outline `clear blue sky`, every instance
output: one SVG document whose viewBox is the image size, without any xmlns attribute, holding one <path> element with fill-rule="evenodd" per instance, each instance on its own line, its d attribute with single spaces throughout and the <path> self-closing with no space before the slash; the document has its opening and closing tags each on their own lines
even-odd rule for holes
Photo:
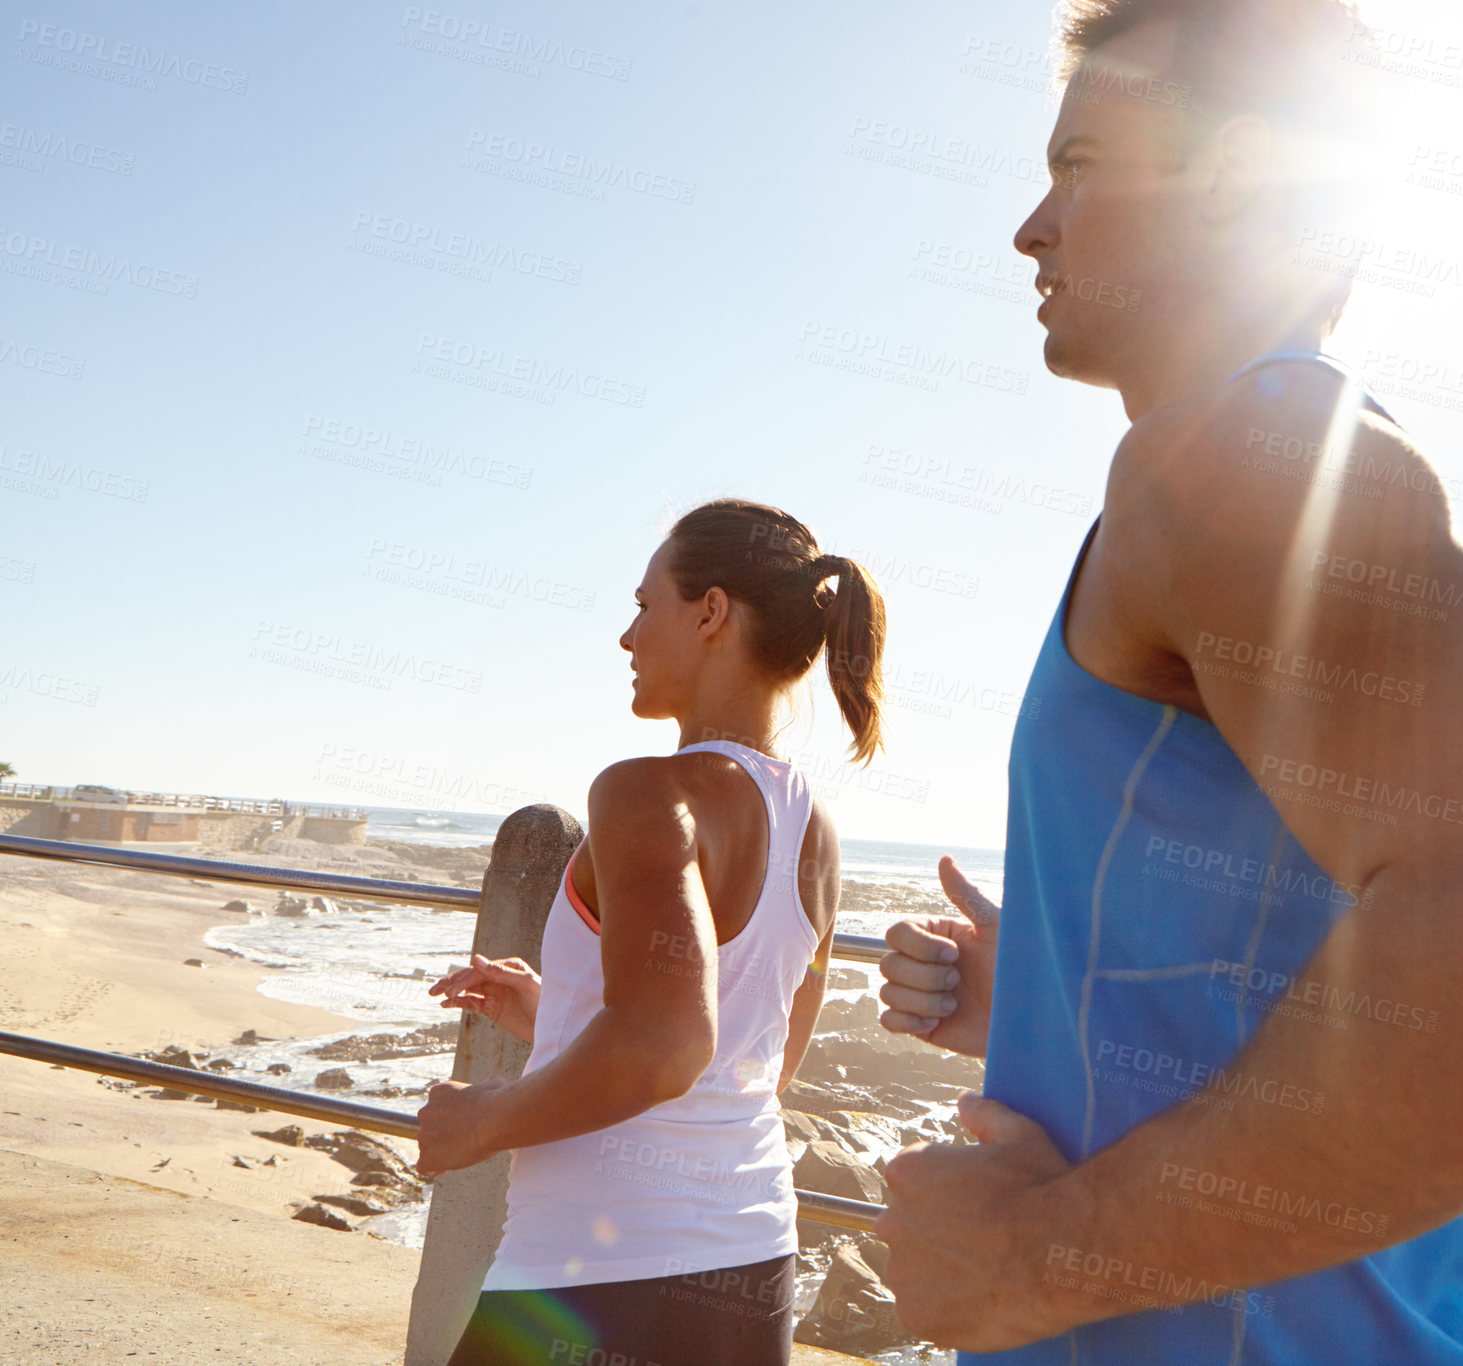
<svg viewBox="0 0 1463 1366">
<path fill-rule="evenodd" d="M 1116 397 L 1046 376 L 1031 273 L 1009 239 L 1038 196 L 1053 103 L 1041 89 L 1050 11 L 929 1 L 911 8 L 864 4 L 748 5 L 251 6 L 34 4 L 6 19 L 0 123 L 0 509 L 0 752 L 23 780 L 500 812 L 542 798 L 581 813 L 587 783 L 607 761 L 674 747 L 673 728 L 630 717 L 627 660 L 617 646 L 643 565 L 676 513 L 721 493 L 774 501 L 809 522 L 830 549 L 863 556 L 883 581 L 891 613 L 889 754 L 866 775 L 844 767 L 836 710 L 820 678 L 791 737 L 848 836 L 1001 846 L 1007 749 L 1020 693 L 1125 425 Z M 1393 407 L 1447 474 L 1463 476 L 1463 389 L 1457 341 L 1463 166 L 1458 17 L 1438 1 L 1391 6 L 1387 42 L 1414 62 L 1409 148 L 1433 180 L 1396 189 L 1398 245 L 1454 260 L 1431 298 L 1389 280 L 1364 287 L 1336 349 L 1380 379 L 1435 368 Z M 932 392 L 910 384 L 919 351 L 960 363 Z M 913 143 L 940 152 L 939 170 L 897 164 Z M 883 355 L 873 375 L 839 364 Z"/>
</svg>

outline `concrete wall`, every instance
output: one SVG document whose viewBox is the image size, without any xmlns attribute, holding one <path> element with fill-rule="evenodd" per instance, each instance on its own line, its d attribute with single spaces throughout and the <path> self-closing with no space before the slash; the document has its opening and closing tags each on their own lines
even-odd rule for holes
<svg viewBox="0 0 1463 1366">
<path fill-rule="evenodd" d="M 255 813 L 216 811 L 202 811 L 199 815 L 196 839 L 205 847 L 228 850 L 246 850 L 256 847 L 259 842 L 273 835 L 296 837 L 305 818 L 298 816 L 293 818 L 277 831 L 273 829 L 274 822 L 281 818 Z"/>
<path fill-rule="evenodd" d="M 161 810 L 104 805 L 78 807 L 73 810 L 55 802 L 0 797 L 0 833 L 47 839 L 68 839 L 78 841 L 178 842 L 196 841 L 208 848 L 246 851 L 272 835 L 308 839 L 331 844 L 365 845 L 367 821 L 293 815 L 277 831 L 272 827 L 281 817 L 229 811 Z"/>
<path fill-rule="evenodd" d="M 299 837 L 332 844 L 365 845 L 367 820 L 351 820 L 338 818 L 305 817 Z"/>
<path fill-rule="evenodd" d="M 62 837 L 61 826 L 57 809 L 52 803 L 10 798 L 0 798 L 0 833 L 43 839 L 56 839 Z"/>
<path fill-rule="evenodd" d="M 131 810 L 125 814 L 123 839 L 128 841 L 147 842 L 192 842 L 198 839 L 199 813 L 192 811 Z"/>
</svg>

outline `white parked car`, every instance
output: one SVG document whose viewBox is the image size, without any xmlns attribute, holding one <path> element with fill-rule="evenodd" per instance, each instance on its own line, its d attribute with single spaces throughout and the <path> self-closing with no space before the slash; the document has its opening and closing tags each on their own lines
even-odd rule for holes
<svg viewBox="0 0 1463 1366">
<path fill-rule="evenodd" d="M 71 797 L 75 800 L 95 802 L 112 802 L 125 804 L 127 796 L 123 792 L 104 786 L 87 784 L 76 786 L 71 789 Z"/>
</svg>

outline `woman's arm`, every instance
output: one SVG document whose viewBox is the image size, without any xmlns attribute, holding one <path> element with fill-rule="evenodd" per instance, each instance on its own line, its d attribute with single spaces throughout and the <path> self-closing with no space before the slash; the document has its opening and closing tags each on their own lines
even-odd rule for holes
<svg viewBox="0 0 1463 1366">
<path fill-rule="evenodd" d="M 796 1074 L 809 1046 L 823 1002 L 834 930 L 831 924 L 818 945 L 803 982 L 795 994 L 789 1017 L 788 1037 L 784 1050 L 782 1071 L 777 1086 L 778 1094 L 782 1093 Z"/>
<path fill-rule="evenodd" d="M 604 1005 L 575 1040 L 553 1061 L 518 1081 L 470 1086 L 447 1082 L 433 1087 L 421 1116 L 419 1169 L 426 1175 L 473 1165 L 498 1151 L 559 1140 L 609 1127 L 690 1090 L 714 1057 L 717 1037 L 717 946 L 714 922 L 699 870 L 694 821 L 672 771 L 657 760 L 636 759 L 613 765 L 597 778 L 589 793 L 588 827 L 601 927 Z"/>
<path fill-rule="evenodd" d="M 788 1035 L 784 1049 L 783 1066 L 777 1089 L 780 1094 L 795 1076 L 810 1043 L 823 1002 L 841 887 L 840 851 L 835 828 L 821 801 L 815 798 L 811 815 L 799 854 L 798 887 L 802 902 L 814 925 L 824 926 L 811 963 L 790 1009 Z"/>
</svg>

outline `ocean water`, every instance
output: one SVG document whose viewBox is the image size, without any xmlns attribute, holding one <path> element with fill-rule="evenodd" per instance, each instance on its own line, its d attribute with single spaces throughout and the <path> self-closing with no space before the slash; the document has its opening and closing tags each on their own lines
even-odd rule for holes
<svg viewBox="0 0 1463 1366">
<path fill-rule="evenodd" d="M 909 844 L 844 838 L 840 843 L 844 876 L 859 881 L 877 881 L 922 888 L 940 897 L 936 868 L 941 855 L 952 854 L 961 868 L 986 894 L 999 903 L 1003 863 L 1003 850 L 957 846 Z M 490 844 L 505 817 L 491 814 L 442 812 L 396 808 L 364 808 L 368 813 L 367 838 L 393 840 L 447 848 L 464 848 Z"/>
<path fill-rule="evenodd" d="M 300 919 L 263 914 L 210 931 L 207 942 L 283 972 L 268 978 L 261 990 L 275 998 L 318 1006 L 376 1026 L 410 1028 L 444 1018 L 434 998 L 426 997 L 425 986 L 467 959 L 473 932 L 473 917 L 467 913 L 382 905 L 378 907 L 316 912 Z M 936 870 L 940 856 L 951 853 L 962 871 L 988 896 L 1000 903 L 1003 851 L 845 839 L 841 844 L 843 878 L 879 893 L 840 913 L 841 932 L 880 937 L 891 922 L 911 913 L 949 913 Z M 490 844 L 504 818 L 497 815 L 368 807 L 367 837 L 438 847 L 466 848 Z M 268 894 L 254 898 L 260 908 L 270 904 Z M 891 909 L 859 909 L 871 902 Z"/>
<path fill-rule="evenodd" d="M 276 999 L 323 1008 L 382 1032 L 403 1032 L 453 1016 L 426 992 L 429 984 L 468 960 L 474 927 L 472 914 L 387 904 L 314 910 L 303 918 L 270 914 L 268 894 L 253 898 L 258 914 L 208 931 L 208 944 L 277 970 L 261 984 L 261 992 Z M 908 913 L 949 913 L 935 870 L 940 855 L 950 852 L 966 875 L 997 903 L 1001 893 L 1002 851 L 852 840 L 841 842 L 844 877 L 878 893 L 871 901 L 888 903 L 893 910 L 850 910 L 839 915 L 842 932 L 881 937 L 888 925 Z M 367 836 L 440 847 L 467 847 L 490 844 L 503 816 L 380 808 L 369 810 Z M 412 1060 L 374 1070 L 362 1063 L 363 1085 L 418 1084 L 432 1060 Z"/>
<path fill-rule="evenodd" d="M 439 847 L 458 848 L 490 844 L 506 816 L 492 814 L 367 807 L 367 838 L 386 839 Z"/>
</svg>

